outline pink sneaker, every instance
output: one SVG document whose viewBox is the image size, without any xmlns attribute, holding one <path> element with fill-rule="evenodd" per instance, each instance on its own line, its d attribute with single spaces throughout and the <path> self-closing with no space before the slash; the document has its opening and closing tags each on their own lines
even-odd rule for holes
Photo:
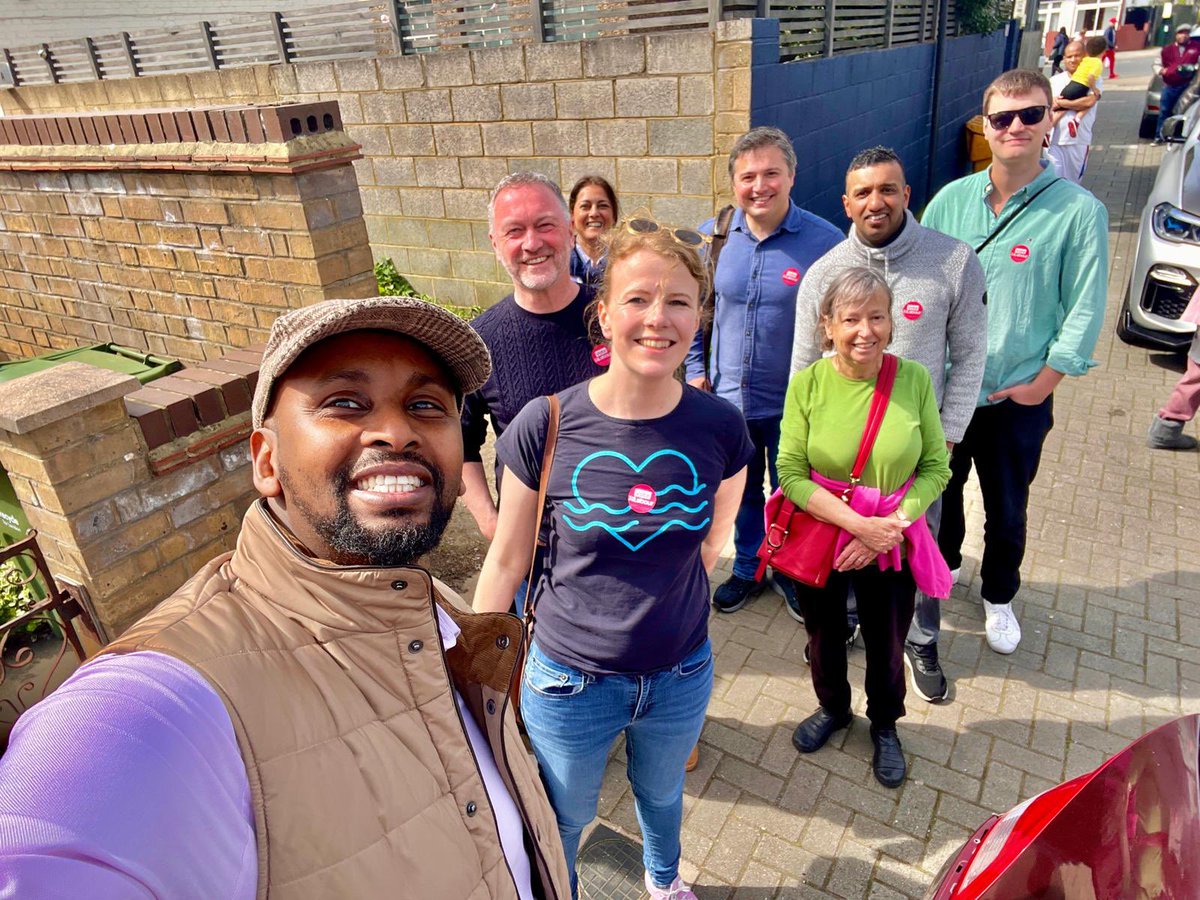
<svg viewBox="0 0 1200 900">
<path fill-rule="evenodd" d="M 647 889 L 652 900 L 698 900 L 697 895 L 692 891 L 691 886 L 683 882 L 678 875 L 668 887 L 658 887 L 654 885 L 647 871 L 644 880 Z"/>
</svg>

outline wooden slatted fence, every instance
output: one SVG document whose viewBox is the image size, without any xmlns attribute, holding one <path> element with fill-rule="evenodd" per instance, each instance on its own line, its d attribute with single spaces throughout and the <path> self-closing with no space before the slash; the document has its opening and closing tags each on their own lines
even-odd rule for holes
<svg viewBox="0 0 1200 900">
<path fill-rule="evenodd" d="M 779 19 L 781 56 L 785 60 L 831 55 L 935 40 L 939 0 L 793 0 L 465 0 L 345 0 L 331 5 L 140 32 L 98 36 L 27 47 L 0 49 L 0 86 L 32 85 L 200 71 L 247 65 L 360 58 L 549 41 L 579 41 L 621 35 L 710 28 L 719 21 L 753 16 Z M 948 34 L 958 33 L 952 0 Z"/>
</svg>

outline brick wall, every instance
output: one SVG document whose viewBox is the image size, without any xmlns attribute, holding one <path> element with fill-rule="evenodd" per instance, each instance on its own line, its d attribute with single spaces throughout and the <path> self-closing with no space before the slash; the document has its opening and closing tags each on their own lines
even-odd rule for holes
<svg viewBox="0 0 1200 900">
<path fill-rule="evenodd" d="M 182 129 L 174 116 L 139 115 L 0 119 L 0 280 L 0 352 L 13 357 L 108 341 L 184 360 L 201 360 L 264 341 L 273 318 L 284 310 L 336 296 L 371 296 L 375 289 L 358 188 L 351 162 L 358 155 L 352 141 L 335 131 L 282 140 L 290 112 L 264 123 L 256 108 L 181 113 L 192 134 L 164 134 L 166 124 Z M 71 136 L 96 134 L 95 128 L 114 131 L 89 143 L 63 144 Z M 128 142 L 109 145 L 117 131 L 132 129 Z M 283 109 L 307 117 L 322 106 Z M 259 141 L 244 133 L 253 115 Z M 201 122 L 211 133 L 196 141 Z M 229 135 L 235 115 L 241 135 Z"/>
<path fill-rule="evenodd" d="M 130 416 L 126 399 L 138 396 L 140 386 L 133 378 L 75 362 L 0 384 L 0 458 L 53 572 L 82 584 L 89 593 L 102 637 L 113 638 L 174 590 L 214 556 L 233 547 L 244 510 L 254 497 L 247 447 L 249 416 L 244 410 L 150 450 L 139 420 Z"/>
<path fill-rule="evenodd" d="M 371 247 L 376 258 L 391 257 L 418 288 L 455 305 L 488 305 L 503 296 L 510 281 L 495 260 L 487 237 L 486 204 L 489 191 L 505 173 L 533 168 L 552 176 L 566 189 L 582 174 L 599 173 L 616 185 L 623 209 L 643 207 L 666 221 L 695 225 L 709 216 L 727 191 L 724 156 L 733 138 L 749 126 L 749 20 L 721 23 L 715 32 L 689 32 L 472 50 L 446 50 L 409 57 L 266 66 L 191 74 L 0 90 L 0 104 L 7 114 L 252 102 L 337 100 L 348 136 L 362 146 L 363 159 L 354 163 Z"/>
</svg>

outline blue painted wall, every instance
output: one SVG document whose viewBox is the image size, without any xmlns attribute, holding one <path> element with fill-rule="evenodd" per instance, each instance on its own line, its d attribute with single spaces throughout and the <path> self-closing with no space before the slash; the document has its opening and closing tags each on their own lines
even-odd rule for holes
<svg viewBox="0 0 1200 900">
<path fill-rule="evenodd" d="M 903 161 L 912 191 L 911 207 L 918 212 L 932 195 L 926 176 L 931 152 L 936 158 L 933 191 L 963 173 L 963 124 L 978 111 L 984 87 L 1007 66 L 1014 44 L 1002 30 L 990 35 L 975 35 L 947 40 L 936 140 L 931 136 L 935 49 L 933 44 L 918 44 L 807 61 L 778 62 L 778 19 L 753 19 L 750 125 L 773 125 L 789 133 L 799 158 L 793 200 L 841 228 L 848 227 L 841 201 L 846 166 L 858 150 L 880 144 L 894 148 Z"/>
</svg>

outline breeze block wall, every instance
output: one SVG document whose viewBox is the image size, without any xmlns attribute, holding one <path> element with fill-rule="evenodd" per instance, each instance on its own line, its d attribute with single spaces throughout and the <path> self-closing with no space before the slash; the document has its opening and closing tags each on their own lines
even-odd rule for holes
<svg viewBox="0 0 1200 900">
<path fill-rule="evenodd" d="M 664 221 L 694 226 L 710 216 L 729 191 L 724 158 L 733 139 L 750 126 L 749 19 L 720 23 L 715 31 L 692 31 L 467 50 L 444 49 L 405 57 L 299 63 L 95 82 L 23 87 L 0 92 L 0 104 L 7 114 L 55 114 L 97 110 L 177 108 L 183 106 L 336 101 L 347 136 L 361 147 L 362 158 L 354 162 L 367 232 L 375 259 L 391 258 L 416 287 L 444 303 L 463 306 L 492 304 L 510 289 L 509 278 L 495 260 L 487 237 L 486 208 L 489 192 L 505 174 L 526 169 L 542 171 L 568 189 L 581 174 L 601 174 L 615 184 L 623 209 L 645 208 Z M 248 192 L 236 197 L 254 203 Z"/>
<path fill-rule="evenodd" d="M 368 297 L 376 292 L 353 161 L 359 157 L 358 146 L 341 131 L 336 103 L 304 104 L 0 117 L 0 351 L 13 358 L 108 341 L 187 361 L 205 360 L 264 341 L 271 322 L 283 311 L 331 297 Z"/>
</svg>

